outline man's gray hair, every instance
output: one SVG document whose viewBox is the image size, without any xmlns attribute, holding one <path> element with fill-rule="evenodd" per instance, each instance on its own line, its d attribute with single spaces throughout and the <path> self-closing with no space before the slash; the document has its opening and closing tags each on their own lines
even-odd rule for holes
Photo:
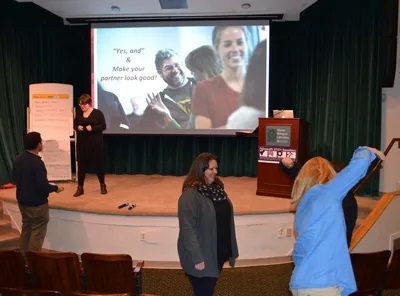
<svg viewBox="0 0 400 296">
<path fill-rule="evenodd" d="M 160 50 L 156 53 L 155 60 L 155 65 L 158 72 L 161 72 L 162 70 L 164 61 L 173 57 L 174 56 L 178 56 L 178 55 L 174 50 L 170 49 L 163 49 L 165 50 Z"/>
</svg>

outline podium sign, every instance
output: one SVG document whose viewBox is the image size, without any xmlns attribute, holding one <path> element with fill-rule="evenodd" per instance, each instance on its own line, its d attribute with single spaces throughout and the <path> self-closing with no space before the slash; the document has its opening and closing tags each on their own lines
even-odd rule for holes
<svg viewBox="0 0 400 296">
<path fill-rule="evenodd" d="M 283 172 L 279 165 L 280 159 L 289 157 L 303 165 L 307 160 L 309 155 L 309 127 L 308 123 L 301 119 L 295 118 L 259 118 L 258 153 L 258 163 L 257 168 L 258 172 L 257 183 L 257 195 L 262 195 L 276 197 L 290 198 L 293 180 Z"/>
</svg>

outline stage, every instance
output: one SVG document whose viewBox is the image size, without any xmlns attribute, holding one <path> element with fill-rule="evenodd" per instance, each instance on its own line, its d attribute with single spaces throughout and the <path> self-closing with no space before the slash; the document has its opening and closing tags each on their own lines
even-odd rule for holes
<svg viewBox="0 0 400 296">
<path fill-rule="evenodd" d="M 77 252 L 128 253 L 134 258 L 146 260 L 167 262 L 178 261 L 176 246 L 178 234 L 177 203 L 184 177 L 152 175 L 106 175 L 108 195 L 101 195 L 99 185 L 95 175 L 88 175 L 85 186 L 85 195 L 76 198 L 72 196 L 76 189 L 76 182 L 62 182 L 57 184 L 64 186 L 65 191 L 59 194 L 53 193 L 49 195 L 50 213 L 50 222 L 44 248 L 55 250 Z M 286 256 L 290 253 L 293 246 L 292 228 L 294 215 L 290 212 L 291 208 L 289 199 L 259 196 L 255 195 L 257 178 L 243 177 L 222 177 L 223 182 L 234 206 L 236 231 L 241 259 L 269 258 Z M 10 216 L 13 228 L 20 230 L 21 220 L 14 189 L 0 190 L 0 198 L 3 202 L 4 213 Z M 137 204 L 131 211 L 126 207 L 119 210 L 117 206 L 126 202 Z"/>
<path fill-rule="evenodd" d="M 148 216 L 177 216 L 177 202 L 180 195 L 184 177 L 165 176 L 157 175 L 106 175 L 106 182 L 108 191 L 108 195 L 101 195 L 99 185 L 96 176 L 89 175 L 84 186 L 85 194 L 77 198 L 73 196 L 77 186 L 75 182 L 57 182 L 57 184 L 64 187 L 65 191 L 59 194 L 53 193 L 49 195 L 49 204 L 52 209 L 56 209 L 100 214 L 117 215 Z M 278 213 L 289 213 L 290 207 L 290 199 L 256 196 L 256 187 L 257 179 L 246 177 L 222 177 L 225 188 L 234 205 L 235 215 L 263 214 Z M 4 201 L 15 202 L 15 189 L 9 189 L 5 190 L 0 190 L 0 198 Z M 119 210 L 117 206 L 126 202 L 136 204 L 135 208 L 129 211 L 127 207 Z"/>
<path fill-rule="evenodd" d="M 44 248 L 61 251 L 71 251 L 80 254 L 84 252 L 113 253 L 126 253 L 137 259 L 161 262 L 178 262 L 176 246 L 179 229 L 177 215 L 177 203 L 184 177 L 152 175 L 106 175 L 108 195 L 101 195 L 97 178 L 93 175 L 88 175 L 85 186 L 85 194 L 77 198 L 72 196 L 77 186 L 75 182 L 62 182 L 57 184 L 64 186 L 65 191 L 59 194 L 53 193 L 49 195 L 50 213 L 50 220 Z M 239 248 L 240 259 L 251 260 L 261 258 L 278 258 L 290 255 L 294 244 L 293 230 L 294 216 L 289 199 L 255 195 L 257 179 L 246 177 L 222 177 L 227 192 L 234 206 L 236 231 Z M 21 227 L 21 218 L 15 196 L 15 189 L 0 189 L 0 199 L 3 203 L 4 214 L 11 217 L 12 227 L 19 231 Z M 127 202 L 137 205 L 131 211 L 126 207 L 118 210 L 118 205 Z M 360 206 L 367 201 L 358 200 Z"/>
</svg>

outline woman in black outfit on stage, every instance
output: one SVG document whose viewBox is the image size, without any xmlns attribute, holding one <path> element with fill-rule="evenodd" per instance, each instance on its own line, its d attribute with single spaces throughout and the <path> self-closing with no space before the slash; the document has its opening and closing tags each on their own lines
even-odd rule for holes
<svg viewBox="0 0 400 296">
<path fill-rule="evenodd" d="M 79 99 L 79 105 L 82 112 L 77 112 L 74 122 L 74 128 L 77 133 L 77 150 L 78 172 L 78 185 L 77 190 L 73 196 L 77 197 L 84 194 L 84 182 L 87 169 L 89 165 L 92 165 L 96 171 L 100 186 L 101 194 L 107 194 L 107 191 L 105 181 L 105 172 L 103 140 L 103 132 L 106 128 L 106 123 L 103 113 L 99 110 L 92 107 L 92 98 L 87 94 L 82 94 Z"/>
</svg>

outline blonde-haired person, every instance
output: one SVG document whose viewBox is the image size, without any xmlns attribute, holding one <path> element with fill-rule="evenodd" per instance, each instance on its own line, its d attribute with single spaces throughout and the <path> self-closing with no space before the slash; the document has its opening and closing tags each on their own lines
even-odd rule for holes
<svg viewBox="0 0 400 296">
<path fill-rule="evenodd" d="M 351 190 L 350 190 L 343 199 L 342 204 L 343 211 L 346 228 L 346 238 L 348 247 L 350 247 L 353 231 L 355 227 L 358 214 L 358 206 L 357 201 L 354 195 Z M 284 173 L 291 177 L 292 179 L 296 178 L 301 169 L 301 165 L 290 158 L 282 158 L 279 164 Z M 331 163 L 334 168 L 336 172 L 340 172 L 346 165 L 341 166 L 336 163 Z"/>
<path fill-rule="evenodd" d="M 293 253 L 293 259 L 295 266 L 291 279 L 290 288 L 294 296 L 345 296 L 349 295 L 357 290 L 356 284 L 346 241 L 345 223 L 342 208 L 342 201 L 348 191 L 364 177 L 372 161 L 378 156 L 384 160 L 384 155 L 375 148 L 365 147 L 359 147 L 354 153 L 349 165 L 337 174 L 329 161 L 321 157 L 315 157 L 306 162 L 295 179 L 292 191 L 293 203 L 296 207 L 295 226 L 297 237 Z"/>
</svg>

